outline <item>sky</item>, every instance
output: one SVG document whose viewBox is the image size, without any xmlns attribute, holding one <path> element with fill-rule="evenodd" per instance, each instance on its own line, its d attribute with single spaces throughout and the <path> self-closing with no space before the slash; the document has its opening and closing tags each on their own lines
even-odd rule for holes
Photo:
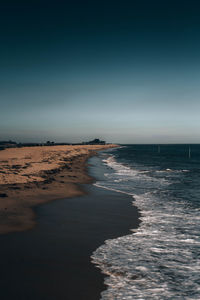
<svg viewBox="0 0 200 300">
<path fill-rule="evenodd" d="M 0 3 L 0 140 L 11 139 L 20 142 L 43 142 L 49 140 L 57 142 L 80 142 L 97 138 L 117 143 L 200 143 L 200 2 L 193 0 L 168 1 L 142 0 L 138 1 L 96 0 L 50 1 L 37 0 L 21 1 L 7 0 Z"/>
</svg>

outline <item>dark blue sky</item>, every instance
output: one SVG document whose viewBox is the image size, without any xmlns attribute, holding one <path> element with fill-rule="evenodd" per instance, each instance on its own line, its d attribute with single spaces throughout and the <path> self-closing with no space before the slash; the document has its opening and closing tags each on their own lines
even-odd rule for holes
<svg viewBox="0 0 200 300">
<path fill-rule="evenodd" d="M 198 143 L 200 139 L 200 19 L 200 6 L 199 1 L 53 1 L 8 1 L 0 5 L 0 36 L 1 40 L 0 55 L 0 129 L 0 139 L 13 139 L 19 141 L 44 141 L 48 140 L 76 142 L 96 137 L 119 143 Z"/>
</svg>

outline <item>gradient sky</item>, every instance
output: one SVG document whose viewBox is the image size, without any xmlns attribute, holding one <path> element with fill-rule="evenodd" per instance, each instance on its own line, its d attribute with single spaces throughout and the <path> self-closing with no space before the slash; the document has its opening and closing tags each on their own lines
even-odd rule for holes
<svg viewBox="0 0 200 300">
<path fill-rule="evenodd" d="M 159 1 L 150 0 L 130 1 L 82 1 L 36 1 L 6 1 L 0 5 L 0 140 L 11 139 L 21 142 L 44 141 L 49 140 L 64 142 L 79 142 L 97 137 L 109 142 L 128 143 L 200 143 L 200 1 L 189 0 Z"/>
</svg>

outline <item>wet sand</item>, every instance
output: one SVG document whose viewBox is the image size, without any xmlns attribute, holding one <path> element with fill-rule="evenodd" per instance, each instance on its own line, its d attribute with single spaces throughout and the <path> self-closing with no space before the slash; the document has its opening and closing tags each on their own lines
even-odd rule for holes
<svg viewBox="0 0 200 300">
<path fill-rule="evenodd" d="M 13 233 L 0 236 L 0 263 L 1 267 L 0 276 L 0 284 L 1 298 L 5 300 L 17 299 L 22 300 L 72 300 L 93 300 L 100 299 L 100 293 L 105 287 L 103 284 L 104 275 L 91 262 L 90 257 L 95 249 L 102 244 L 106 239 L 118 237 L 129 233 L 129 229 L 137 227 L 139 223 L 138 216 L 138 211 L 132 204 L 132 198 L 126 195 L 98 188 L 92 185 L 87 185 L 83 187 L 88 191 L 86 195 L 79 197 L 58 200 L 42 205 L 36 207 L 37 225 L 31 230 L 25 232 Z M 92 157 L 89 162 L 93 164 L 90 167 L 90 175 L 101 177 L 104 172 L 99 161 L 98 157 Z"/>
<path fill-rule="evenodd" d="M 88 183 L 94 180 L 86 173 L 86 162 L 89 157 L 96 154 L 96 151 L 113 147 L 117 145 L 78 145 L 76 146 L 53 146 L 13 148 L 7 149 L 0 151 L 0 234 L 11 232 L 21 231 L 31 229 L 35 224 L 35 215 L 32 207 L 57 199 L 79 196 L 85 193 L 78 184 Z"/>
</svg>

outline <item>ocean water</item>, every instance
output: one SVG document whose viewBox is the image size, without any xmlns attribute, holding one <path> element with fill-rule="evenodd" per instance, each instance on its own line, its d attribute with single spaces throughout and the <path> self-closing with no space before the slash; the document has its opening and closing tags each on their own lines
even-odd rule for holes
<svg viewBox="0 0 200 300">
<path fill-rule="evenodd" d="M 159 149 L 157 145 L 125 145 L 120 148 L 114 149 L 106 153 L 101 154 L 102 161 L 107 167 L 104 180 L 98 181 L 94 184 L 100 187 L 131 195 L 133 199 L 133 204 L 139 208 L 141 215 L 141 222 L 138 229 L 130 231 L 130 234 L 114 239 L 108 240 L 93 253 L 92 258 L 93 263 L 97 265 L 106 276 L 105 282 L 107 289 L 101 293 L 101 299 L 154 299 L 200 299 L 200 145 L 190 145 L 191 155 L 189 159 L 189 145 L 161 145 Z"/>
</svg>

